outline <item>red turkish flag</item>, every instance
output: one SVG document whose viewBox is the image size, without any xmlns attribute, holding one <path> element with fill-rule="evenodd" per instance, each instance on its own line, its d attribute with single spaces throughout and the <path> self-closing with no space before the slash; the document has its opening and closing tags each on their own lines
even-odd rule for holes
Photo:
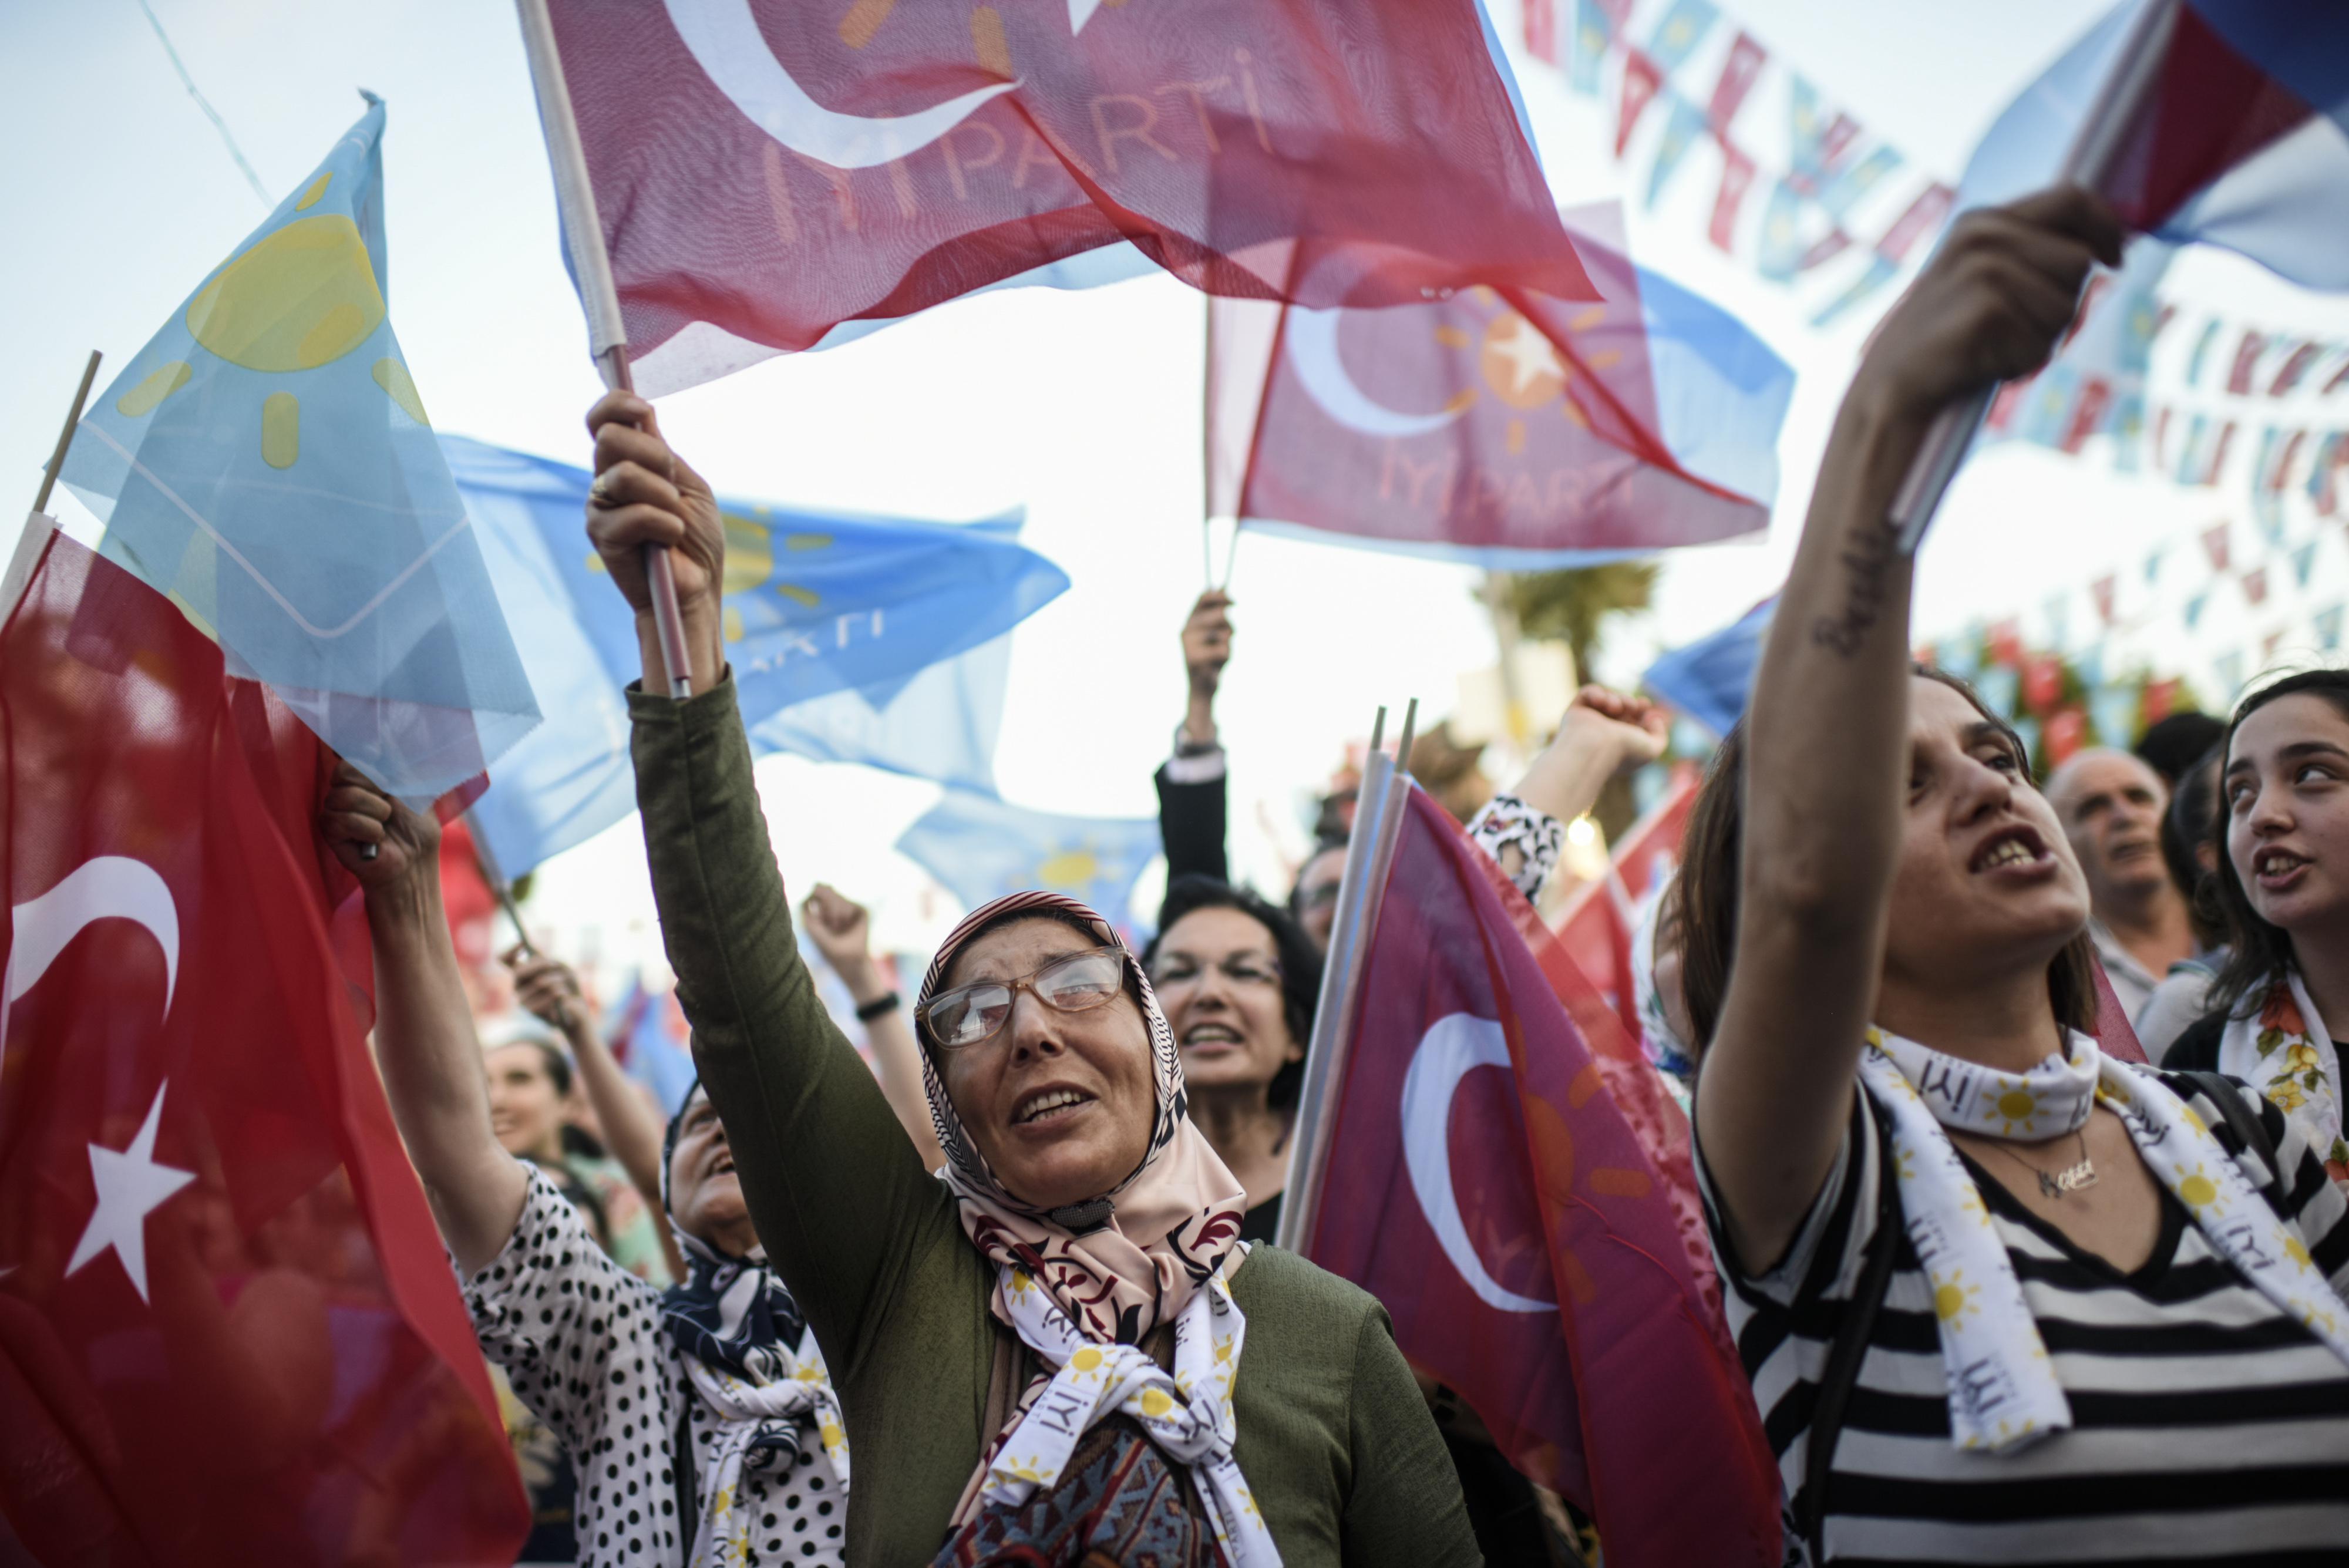
<svg viewBox="0 0 2349 1568">
<path fill-rule="evenodd" d="M 1413 789 L 1363 969 L 1355 1025 L 1336 1085 L 1324 1200 L 1304 1244 L 1307 1256 L 1378 1295 L 1407 1358 L 1469 1402 L 1520 1470 L 1592 1513 L 1616 1568 L 1776 1568 L 1779 1481 L 1745 1378 L 1721 1318 L 1681 1119 L 1660 1081 L 1507 879 L 1420 790 Z"/>
<path fill-rule="evenodd" d="M 1643 551 L 1719 541 L 1766 527 L 1768 504 L 1692 472 L 1667 442 L 1656 366 L 1673 362 L 1653 348 L 1641 273 L 1622 247 L 1619 213 L 1607 204 L 1568 211 L 1568 226 L 1604 299 L 1571 304 L 1510 290 L 1470 289 L 1438 302 L 1379 309 L 1319 311 L 1216 301 L 1209 315 L 1209 514 L 1373 541 L 1381 547 L 1463 551 Z M 1709 360 L 1735 361 L 1743 329 L 1708 311 L 1666 351 L 1694 348 Z M 1772 415 L 1731 400 L 1713 403 L 1713 435 L 1724 445 L 1756 442 Z"/>
<path fill-rule="evenodd" d="M 994 5 L 809 5 L 790 0 L 568 0 L 551 13 L 640 385 L 667 391 L 815 341 L 839 322 L 900 317 L 1052 262 L 1126 239 L 1187 283 L 1211 293 L 1328 306 L 1398 304 L 1477 283 L 1530 288 L 1561 298 L 1593 297 L 1519 121 L 1475 0 L 1197 0 L 1174 7 L 1086 0 L 999 0 Z M 1380 252 L 1374 298 L 1319 268 L 1319 250 L 1335 243 Z"/>
<path fill-rule="evenodd" d="M 0 633 L 0 773 L 9 1003 L 0 1024 L 0 1511 L 36 1560 L 52 1565 L 510 1562 L 527 1528 L 526 1510 L 472 1332 L 363 1042 L 365 991 L 339 963 L 330 915 L 351 883 L 316 847 L 312 821 L 331 759 L 264 688 L 224 678 L 221 651 L 150 588 L 36 520 L 7 582 L 11 608 Z"/>
<path fill-rule="evenodd" d="M 1595 984 L 1631 1040 L 1638 1041 L 1641 1029 L 1631 967 L 1633 924 L 1642 901 L 1672 875 L 1701 782 L 1694 768 L 1687 768 L 1663 797 L 1614 845 L 1607 876 L 1576 889 L 1556 928 L 1556 938 L 1580 974 Z"/>
</svg>

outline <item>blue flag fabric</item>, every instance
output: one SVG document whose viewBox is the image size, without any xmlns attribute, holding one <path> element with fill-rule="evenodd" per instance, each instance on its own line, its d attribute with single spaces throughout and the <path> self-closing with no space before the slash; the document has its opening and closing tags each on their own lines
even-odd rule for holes
<svg viewBox="0 0 2349 1568">
<path fill-rule="evenodd" d="M 1649 691 L 1721 735 L 1725 735 L 1744 711 L 1777 599 L 1775 594 L 1723 629 L 1663 655 L 1646 671 L 1641 682 Z"/>
<path fill-rule="evenodd" d="M 1039 888 L 1062 894 L 1089 905 L 1122 929 L 1133 925 L 1130 907 L 1135 885 L 1162 847 L 1156 817 L 1125 819 L 1060 815 L 1018 807 L 997 799 L 949 790 L 939 804 L 901 834 L 895 847 L 926 869 L 970 909 L 1008 893 Z"/>
<path fill-rule="evenodd" d="M 81 421 L 62 478 L 109 527 L 102 552 L 171 598 L 223 646 L 232 670 L 267 681 L 331 747 L 402 798 L 426 802 L 477 776 L 538 722 L 530 685 L 388 320 L 380 148 L 386 109 L 370 97 L 370 108 L 312 174 L 188 299 Z"/>
<path fill-rule="evenodd" d="M 1018 515 L 969 525 L 812 514 L 729 502 L 729 649 L 754 749 L 865 763 L 975 789 L 992 790 L 991 761 L 1008 671 L 1009 626 L 1066 588 L 1066 575 L 1017 541 Z M 639 672 L 632 613 L 589 561 L 582 520 L 590 477 L 585 470 L 452 436 L 443 444 L 549 722 L 502 762 L 472 814 L 507 874 L 514 876 L 622 819 L 635 805 L 623 687 Z M 756 679 L 747 672 L 753 659 L 770 665 Z"/>
<path fill-rule="evenodd" d="M 628 992 L 614 1011 L 606 1026 L 606 1038 L 614 1041 L 628 1075 L 653 1093 L 666 1117 L 674 1117 L 698 1076 L 690 1049 L 689 1032 L 671 992 L 647 989 L 640 973 L 631 980 Z"/>
</svg>

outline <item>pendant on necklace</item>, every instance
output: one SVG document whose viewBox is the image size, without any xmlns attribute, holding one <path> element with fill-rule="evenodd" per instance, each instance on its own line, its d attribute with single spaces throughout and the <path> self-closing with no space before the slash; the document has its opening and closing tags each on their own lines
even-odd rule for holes
<svg viewBox="0 0 2349 1568">
<path fill-rule="evenodd" d="M 2052 1199 L 2095 1185 L 2099 1178 L 2092 1160 L 2085 1156 L 2080 1161 L 2059 1171 L 2051 1173 L 2042 1170 L 2036 1172 L 2043 1195 Z"/>
</svg>

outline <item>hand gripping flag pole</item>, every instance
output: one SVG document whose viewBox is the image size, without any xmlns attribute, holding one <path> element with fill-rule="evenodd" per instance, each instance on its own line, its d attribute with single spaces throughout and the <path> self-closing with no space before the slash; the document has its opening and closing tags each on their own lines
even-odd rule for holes
<svg viewBox="0 0 2349 1568">
<path fill-rule="evenodd" d="M 1402 826 L 1411 779 L 1408 769 L 1418 704 L 1408 704 L 1396 753 L 1391 758 L 1381 749 L 1387 710 L 1379 708 L 1360 786 L 1331 938 L 1305 1064 L 1277 1246 L 1303 1256 L 1315 1229 L 1353 1023 L 1362 972 Z"/>
<path fill-rule="evenodd" d="M 2137 15 L 2059 168 L 2055 182 L 2100 191 L 2112 175 L 2140 116 L 2158 83 L 2176 21 L 2178 0 L 2152 0 Z M 1913 554 L 1987 414 L 1998 389 L 1995 383 L 1944 408 L 1931 424 L 1894 498 L 1889 520 L 1901 555 Z"/>
<path fill-rule="evenodd" d="M 587 319 L 592 354 L 608 390 L 632 390 L 626 336 L 584 151 L 545 0 L 517 0 L 519 16 L 554 182 L 564 245 Z M 690 695 L 689 662 L 668 548 L 647 544 L 642 550 L 647 586 L 672 699 L 682 701 Z"/>
</svg>

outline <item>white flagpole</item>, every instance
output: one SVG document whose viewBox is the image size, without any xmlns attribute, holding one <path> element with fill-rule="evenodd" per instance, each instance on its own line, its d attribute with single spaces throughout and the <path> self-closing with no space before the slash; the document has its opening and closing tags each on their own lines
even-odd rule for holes
<svg viewBox="0 0 2349 1568">
<path fill-rule="evenodd" d="M 608 389 L 632 389 L 626 332 L 577 126 L 545 0 L 517 0 L 519 17 L 554 176 L 564 245 L 580 292 L 589 330 L 591 353 Z M 690 695 L 689 663 L 668 549 L 647 545 L 643 556 L 656 626 L 667 671 L 670 697 L 680 701 Z"/>
<path fill-rule="evenodd" d="M 2176 22 L 2178 0 L 2148 0 L 2129 28 L 2119 51 L 2076 131 L 2055 181 L 2099 191 L 2107 182 L 2159 77 Z M 1889 517 L 1901 555 L 1915 552 L 1948 487 L 1964 460 L 1998 390 L 1995 384 L 1946 407 L 1932 423 L 1893 501 Z"/>
<path fill-rule="evenodd" d="M 1362 972 L 1399 838 L 1412 781 L 1407 770 L 1416 711 L 1416 700 L 1410 703 L 1395 758 L 1381 751 L 1375 732 L 1358 791 L 1357 808 L 1339 892 L 1338 909 L 1305 1063 L 1276 1246 L 1300 1253 L 1312 1235 L 1324 1187 L 1337 1090 L 1341 1085 L 1350 1045 Z"/>
</svg>

